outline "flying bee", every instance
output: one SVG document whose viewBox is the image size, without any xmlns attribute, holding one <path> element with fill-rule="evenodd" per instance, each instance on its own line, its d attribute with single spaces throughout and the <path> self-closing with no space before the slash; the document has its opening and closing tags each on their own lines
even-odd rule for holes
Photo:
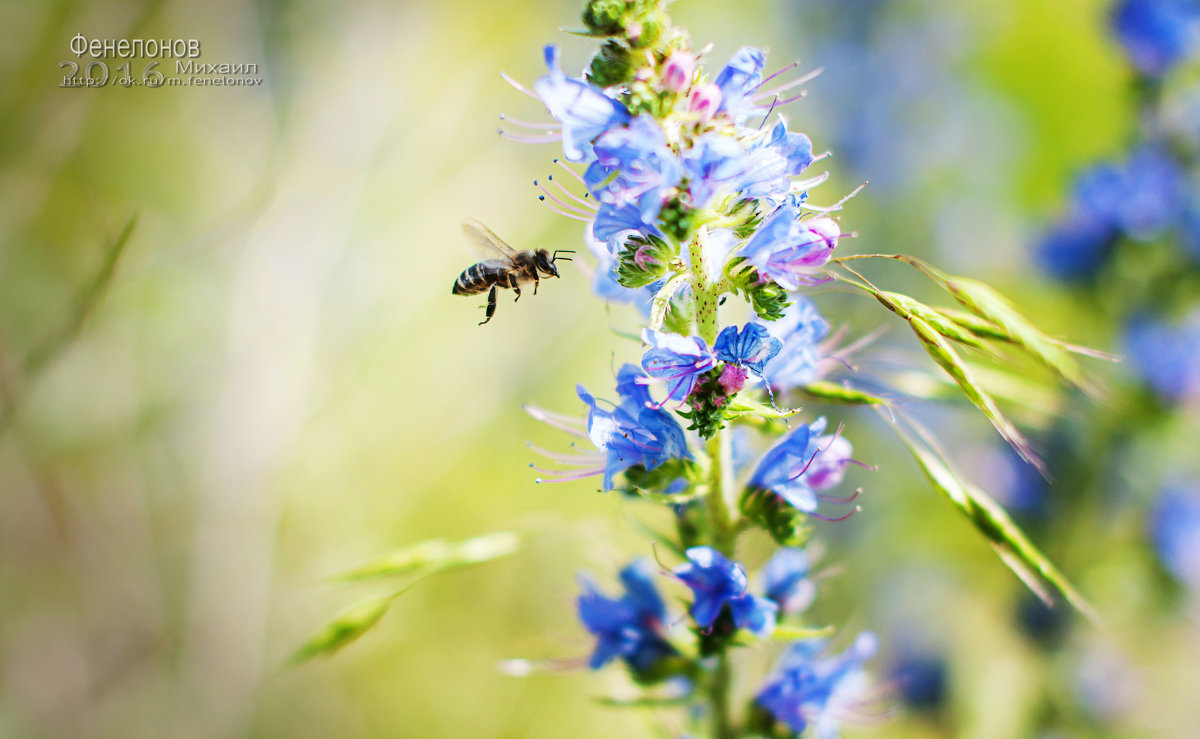
<svg viewBox="0 0 1200 739">
<path fill-rule="evenodd" d="M 464 232 L 475 242 L 491 253 L 499 254 L 501 258 L 490 259 L 473 264 L 461 273 L 453 286 L 452 295 L 475 295 L 489 289 L 485 320 L 478 325 L 484 325 L 492 319 L 497 306 L 497 288 L 512 289 L 516 294 L 515 302 L 521 295 L 521 283 L 534 282 L 534 296 L 542 277 L 559 277 L 556 260 L 571 261 L 570 257 L 560 257 L 559 254 L 574 254 L 573 250 L 556 250 L 552 253 L 547 249 L 516 251 L 480 222 L 470 218 L 463 223 Z"/>
</svg>

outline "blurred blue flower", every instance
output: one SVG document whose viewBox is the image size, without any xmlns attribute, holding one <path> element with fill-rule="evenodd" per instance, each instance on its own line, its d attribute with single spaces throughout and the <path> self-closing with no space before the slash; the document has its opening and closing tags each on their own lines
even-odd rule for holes
<svg viewBox="0 0 1200 739">
<path fill-rule="evenodd" d="M 1200 262 L 1200 204 L 1194 204 L 1185 212 L 1181 226 L 1181 239 L 1184 249 L 1195 261 Z"/>
<path fill-rule="evenodd" d="M 1161 492 L 1152 516 L 1151 524 L 1153 543 L 1160 559 L 1168 571 L 1179 580 L 1195 590 L 1200 590 L 1200 487 L 1177 484 L 1166 488 Z"/>
<path fill-rule="evenodd" d="M 836 222 L 828 218 L 820 218 L 800 220 L 801 210 L 798 203 L 792 197 L 763 222 L 754 235 L 747 241 L 740 254 L 757 269 L 761 279 L 773 281 L 788 290 L 797 290 L 802 285 L 814 285 L 826 281 L 815 276 L 816 271 L 828 262 L 840 236 L 840 230 Z"/>
<path fill-rule="evenodd" d="M 691 393 L 699 377 L 715 366 L 715 358 L 702 339 L 692 336 L 687 337 L 644 328 L 642 338 L 651 348 L 643 354 L 642 365 L 648 375 L 656 379 L 665 381 L 668 385 L 667 401 L 684 402 Z"/>
<path fill-rule="evenodd" d="M 929 654 L 906 652 L 892 663 L 891 673 L 893 680 L 899 689 L 900 695 L 907 704 L 921 710 L 934 710 L 942 706 L 946 698 L 947 678 L 945 659 Z"/>
<path fill-rule="evenodd" d="M 627 592 L 619 598 L 610 598 L 602 594 L 586 578 L 582 582 L 584 592 L 578 598 L 578 615 L 585 628 L 599 639 L 589 661 L 589 666 L 595 670 L 617 657 L 623 658 L 636 672 L 644 672 L 650 669 L 661 659 L 677 652 L 663 637 L 663 625 L 667 619 L 666 608 L 654 585 L 651 567 L 643 560 L 637 560 L 624 568 L 619 576 Z"/>
<path fill-rule="evenodd" d="M 763 374 L 773 389 L 785 389 L 802 386 L 817 380 L 819 376 L 818 365 L 820 358 L 818 346 L 828 333 L 829 327 L 811 300 L 804 296 L 795 296 L 792 303 L 785 310 L 783 318 L 765 324 L 769 333 L 783 343 L 780 352 L 766 363 Z"/>
<path fill-rule="evenodd" d="M 874 655 L 877 645 L 873 633 L 863 632 L 847 651 L 839 655 L 819 657 L 825 643 L 819 640 L 795 643 L 784 656 L 777 671 L 756 697 L 757 702 L 798 735 L 812 725 L 816 739 L 832 739 L 837 736 L 840 724 L 848 719 L 854 720 L 856 709 L 861 708 L 868 687 L 863 664 Z"/>
<path fill-rule="evenodd" d="M 621 103 L 605 95 L 603 91 L 583 80 L 567 77 L 560 68 L 559 51 L 556 45 L 549 45 L 544 48 L 544 56 L 549 72 L 538 79 L 534 84 L 534 89 L 552 116 L 562 124 L 562 138 L 564 157 L 572 162 L 588 162 L 594 157 L 591 144 L 598 136 L 611 128 L 628 122 L 631 116 Z"/>
<path fill-rule="evenodd" d="M 826 427 L 826 420 L 820 417 L 809 426 L 799 425 L 765 454 L 755 470 L 748 484 L 752 488 L 770 490 L 800 511 L 811 514 L 817 510 L 820 498 L 817 491 L 832 487 L 841 481 L 846 466 L 851 460 L 851 445 L 838 434 L 821 436 Z"/>
<path fill-rule="evenodd" d="M 1176 226 L 1183 214 L 1186 188 L 1183 174 L 1177 161 L 1158 145 L 1144 145 L 1134 152 L 1121 164 L 1103 163 L 1094 165 L 1078 175 L 1066 215 L 1043 235 L 1037 248 L 1039 263 L 1051 275 L 1064 280 L 1085 279 L 1096 274 L 1119 234 L 1141 240 L 1151 239 Z"/>
<path fill-rule="evenodd" d="M 782 613 L 795 613 L 805 610 L 815 597 L 815 585 L 809 577 L 810 564 L 807 553 L 803 549 L 785 547 L 780 549 L 768 560 L 762 571 L 762 585 L 765 596 L 778 604 Z"/>
<path fill-rule="evenodd" d="M 1118 0 L 1113 10 L 1111 20 L 1114 33 L 1126 51 L 1132 64 L 1145 74 L 1157 76 L 1165 74 L 1174 65 L 1194 52 L 1200 29 L 1200 4 L 1193 0 Z"/>
<path fill-rule="evenodd" d="M 1102 265 L 1117 234 L 1117 230 L 1111 222 L 1090 217 L 1073 210 L 1063 219 L 1043 233 L 1035 247 L 1035 254 L 1039 266 L 1052 277 L 1065 281 L 1085 280 L 1094 276 Z"/>
<path fill-rule="evenodd" d="M 687 549 L 686 554 L 689 562 L 674 569 L 674 575 L 693 591 L 694 599 L 690 612 L 697 625 L 709 630 L 727 604 L 734 624 L 760 635 L 769 634 L 774 628 L 778 605 L 772 601 L 747 593 L 747 575 L 741 565 L 728 559 L 712 547 L 700 546 Z"/>
<path fill-rule="evenodd" d="M 613 126 L 593 140 L 593 148 L 596 159 L 585 172 L 584 178 L 589 190 L 599 202 L 619 209 L 636 205 L 641 223 L 653 223 L 661 210 L 665 197 L 665 191 L 678 185 L 683 176 L 683 169 L 675 155 L 667 145 L 665 136 L 659 123 L 649 114 L 641 114 L 626 126 Z"/>
<path fill-rule="evenodd" d="M 1126 329 L 1124 341 L 1130 365 L 1136 375 L 1162 398 L 1174 401 L 1200 396 L 1200 309 L 1183 322 L 1173 325 L 1147 315 L 1134 318 Z"/>
</svg>

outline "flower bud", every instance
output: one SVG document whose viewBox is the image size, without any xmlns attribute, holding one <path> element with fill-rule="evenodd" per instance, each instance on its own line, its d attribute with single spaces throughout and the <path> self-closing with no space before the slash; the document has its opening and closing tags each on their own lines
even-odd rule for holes
<svg viewBox="0 0 1200 739">
<path fill-rule="evenodd" d="M 619 33 L 623 27 L 623 18 L 626 12 L 626 0 L 589 0 L 582 16 L 583 23 L 589 31 L 597 35 L 613 35 Z"/>
<path fill-rule="evenodd" d="M 696 61 L 695 56 L 688 52 L 682 51 L 674 51 L 666 60 L 663 66 L 662 79 L 663 87 L 672 92 L 682 92 L 691 81 Z"/>
<path fill-rule="evenodd" d="M 722 98 L 721 89 L 712 83 L 705 83 L 695 87 L 688 97 L 688 110 L 699 115 L 702 122 L 707 123 L 717 111 Z"/>
<path fill-rule="evenodd" d="M 610 39 L 603 44 L 597 54 L 593 57 L 587 73 L 588 80 L 600 87 L 608 87 L 624 83 L 630 79 L 633 69 L 631 55 L 627 47 L 618 41 Z"/>
</svg>

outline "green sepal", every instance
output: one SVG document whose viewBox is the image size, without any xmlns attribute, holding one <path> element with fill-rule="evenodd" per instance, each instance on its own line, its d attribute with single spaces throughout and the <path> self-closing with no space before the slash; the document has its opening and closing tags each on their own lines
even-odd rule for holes
<svg viewBox="0 0 1200 739">
<path fill-rule="evenodd" d="M 736 295 L 743 294 L 757 315 L 764 320 L 775 321 L 783 317 L 785 309 L 790 305 L 786 289 L 771 281 L 760 282 L 757 270 L 745 263 L 745 258 L 732 259 L 726 269 L 726 276 L 730 291 Z"/>
<path fill-rule="evenodd" d="M 678 479 L 682 478 L 686 480 L 691 488 L 699 481 L 702 472 L 699 467 L 693 460 L 673 458 L 667 460 L 652 470 L 647 470 L 643 465 L 634 465 L 623 472 L 624 479 L 633 490 L 629 491 L 636 496 L 649 498 L 653 496 L 661 502 L 676 503 L 686 502 L 696 494 L 691 492 L 677 496 L 660 493 L 648 492 L 665 490 Z"/>
<path fill-rule="evenodd" d="M 623 84 L 632 79 L 634 72 L 634 60 L 630 49 L 621 42 L 614 39 L 608 39 L 601 47 L 591 60 L 586 76 L 589 81 L 600 87 L 609 87 Z"/>
<path fill-rule="evenodd" d="M 759 488 L 747 487 L 742 496 L 740 503 L 740 508 L 744 516 L 754 524 L 765 530 L 778 545 L 786 547 L 804 547 L 812 531 L 805 514 L 792 506 L 774 492 Z"/>
<path fill-rule="evenodd" d="M 627 288 L 641 288 L 665 277 L 670 264 L 677 258 L 676 250 L 672 245 L 656 236 L 639 234 L 631 237 L 625 242 L 618 255 L 616 275 L 619 284 Z M 641 264 L 637 257 L 641 254 Z"/>
</svg>

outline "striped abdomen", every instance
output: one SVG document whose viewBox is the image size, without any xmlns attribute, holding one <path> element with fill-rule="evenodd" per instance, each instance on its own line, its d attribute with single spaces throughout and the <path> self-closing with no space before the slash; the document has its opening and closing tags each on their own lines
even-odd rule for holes
<svg viewBox="0 0 1200 739">
<path fill-rule="evenodd" d="M 508 284 L 507 275 L 510 269 L 510 264 L 503 260 L 487 260 L 475 264 L 464 270 L 457 279 L 452 290 L 452 294 L 459 295 L 471 295 L 483 292 L 495 285 L 507 288 Z"/>
</svg>

